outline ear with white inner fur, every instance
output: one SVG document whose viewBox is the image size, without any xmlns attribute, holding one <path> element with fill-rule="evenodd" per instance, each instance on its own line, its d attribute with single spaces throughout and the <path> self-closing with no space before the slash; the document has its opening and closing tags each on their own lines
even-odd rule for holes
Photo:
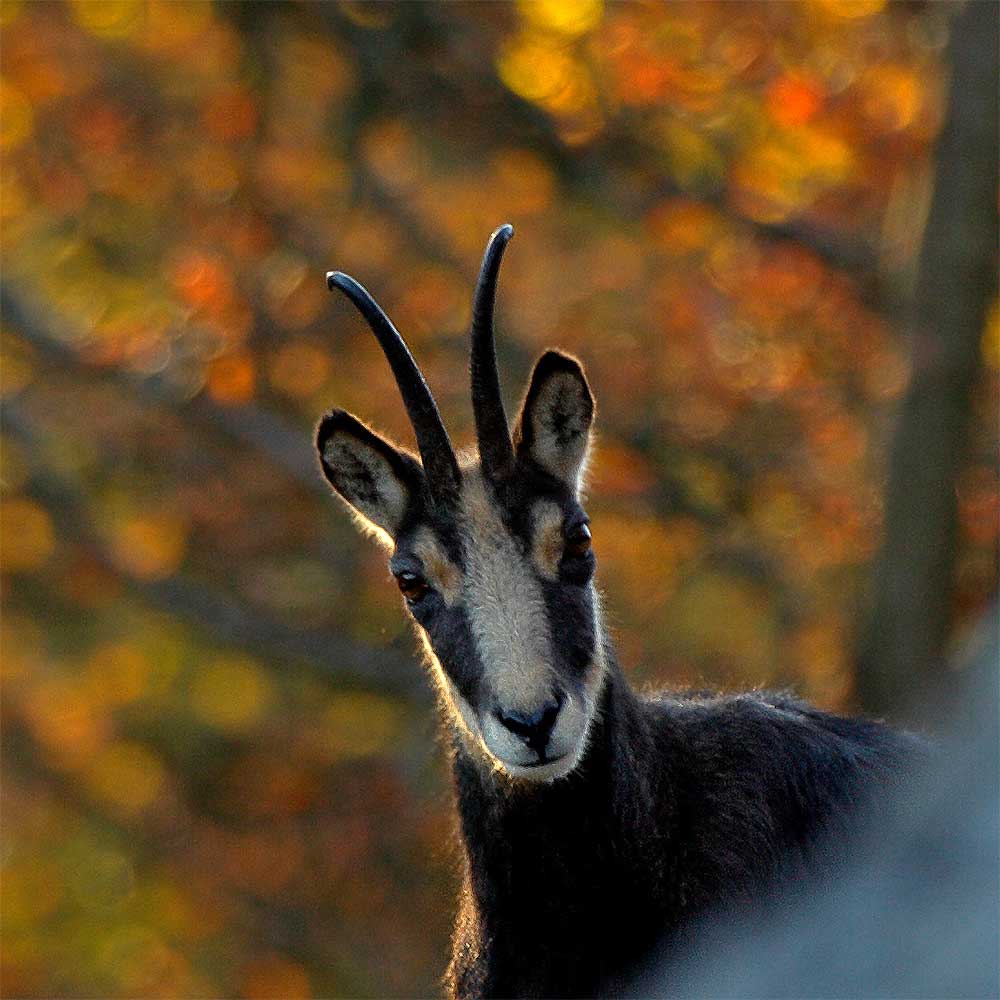
<svg viewBox="0 0 1000 1000">
<path fill-rule="evenodd" d="M 594 411 L 594 401 L 581 365 L 576 359 L 555 351 L 548 351 L 536 362 L 514 437 L 518 458 L 529 459 L 551 475 L 577 490 L 586 460 Z"/>
<path fill-rule="evenodd" d="M 390 545 L 397 536 L 412 498 L 419 489 L 423 473 L 417 461 L 376 434 L 352 415 L 342 410 L 333 410 L 323 417 L 317 429 L 316 441 L 323 473 L 335 490 L 355 511 L 363 527 L 372 530 L 385 544 Z"/>
</svg>

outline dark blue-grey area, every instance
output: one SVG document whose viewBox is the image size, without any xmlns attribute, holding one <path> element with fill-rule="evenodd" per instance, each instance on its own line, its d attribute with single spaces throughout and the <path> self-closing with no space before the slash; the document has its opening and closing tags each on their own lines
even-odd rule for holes
<svg viewBox="0 0 1000 1000">
<path fill-rule="evenodd" d="M 751 906 L 715 909 L 687 930 L 681 947 L 666 948 L 629 992 L 645 997 L 783 998 L 824 997 L 997 998 L 1000 994 L 1000 704 L 998 677 L 1000 655 L 994 610 L 978 652 L 965 677 L 950 681 L 965 686 L 952 717 L 950 731 L 930 765 L 888 794 L 887 801 L 865 815 L 857 835 L 845 841 L 832 838 L 821 846 L 821 873 Z"/>
</svg>

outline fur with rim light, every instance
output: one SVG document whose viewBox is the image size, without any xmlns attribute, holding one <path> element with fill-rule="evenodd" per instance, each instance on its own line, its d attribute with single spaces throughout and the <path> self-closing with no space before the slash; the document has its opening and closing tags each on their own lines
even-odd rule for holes
<svg viewBox="0 0 1000 1000">
<path fill-rule="evenodd" d="M 466 455 L 455 453 L 429 390 L 399 333 L 362 285 L 338 271 L 327 276 L 363 314 L 390 362 L 415 432 L 420 457 L 388 442 L 345 411 L 331 410 L 320 423 L 316 437 L 323 473 L 354 514 L 391 552 L 389 564 L 424 647 L 450 735 L 463 860 L 463 881 L 446 987 L 452 996 L 596 996 L 620 992 L 657 943 L 674 939 L 700 914 L 720 905 L 747 903 L 821 866 L 818 844 L 836 834 L 842 841 L 920 753 L 919 741 L 874 722 L 830 716 L 782 694 L 639 696 L 629 687 L 601 620 L 590 531 L 580 492 L 594 417 L 594 401 L 581 364 L 566 354 L 549 350 L 537 362 L 512 431 L 504 411 L 495 356 L 493 316 L 499 264 L 514 230 L 504 225 L 489 240 L 474 298 L 470 372 L 478 448 Z"/>
</svg>

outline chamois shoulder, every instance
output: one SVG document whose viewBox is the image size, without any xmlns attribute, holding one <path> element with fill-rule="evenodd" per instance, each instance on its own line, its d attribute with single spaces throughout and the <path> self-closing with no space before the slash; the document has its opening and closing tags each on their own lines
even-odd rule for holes
<svg viewBox="0 0 1000 1000">
<path fill-rule="evenodd" d="M 837 715 L 817 708 L 788 692 L 759 690 L 730 694 L 699 690 L 680 693 L 660 692 L 641 699 L 652 724 L 672 729 L 698 747 L 716 740 L 727 747 L 735 741 L 747 741 L 748 745 L 764 749 L 787 742 L 799 750 L 812 744 L 818 750 L 825 746 L 838 746 L 861 762 L 869 755 L 886 765 L 903 764 L 927 753 L 929 747 L 919 736 L 891 728 L 883 722 L 860 716 Z"/>
<path fill-rule="evenodd" d="M 927 755 L 930 748 L 920 737 L 893 729 L 881 722 L 863 717 L 840 716 L 818 709 L 787 692 L 755 691 L 737 694 L 692 693 L 680 696 L 659 695 L 647 700 L 647 711 L 664 727 L 678 736 L 693 755 L 717 766 L 739 767 L 751 764 L 790 767 L 792 773 L 804 766 L 840 772 L 851 771 L 887 775 L 905 770 Z"/>
<path fill-rule="evenodd" d="M 884 793 L 900 785 L 928 751 L 919 739 L 868 719 L 839 717 L 814 708 L 785 693 L 758 691 L 731 696 L 702 692 L 660 695 L 642 700 L 642 709 L 660 747 L 659 765 L 669 770 L 676 843 L 681 845 L 685 904 L 693 909 L 750 898 L 758 892 L 795 879 L 829 861 L 827 845 L 833 843 L 846 851 L 860 818 L 893 798 Z M 818 846 L 824 853 L 822 863 L 816 854 Z"/>
<path fill-rule="evenodd" d="M 822 827 L 835 827 L 861 807 L 876 808 L 884 790 L 899 785 L 930 751 L 920 738 L 866 718 L 837 716 L 815 708 L 784 692 L 756 691 L 737 695 L 698 694 L 684 697 L 660 697 L 645 703 L 666 735 L 680 765 L 674 772 L 685 777 L 685 799 L 708 826 L 723 821 L 732 830 L 769 832 L 770 845 L 808 839 Z"/>
</svg>

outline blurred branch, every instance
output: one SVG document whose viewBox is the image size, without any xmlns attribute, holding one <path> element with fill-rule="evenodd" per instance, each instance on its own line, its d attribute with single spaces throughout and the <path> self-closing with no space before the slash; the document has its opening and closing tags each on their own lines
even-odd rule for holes
<svg viewBox="0 0 1000 1000">
<path fill-rule="evenodd" d="M 446 267 L 461 275 L 468 285 L 470 302 L 478 270 L 471 262 L 460 262 L 442 240 L 429 234 L 415 214 L 407 208 L 403 199 L 393 196 L 371 171 L 361 165 L 359 157 L 355 159 L 355 169 L 362 191 L 380 211 L 390 215 L 399 228 L 406 234 L 410 247 L 426 260 Z"/>
<path fill-rule="evenodd" d="M 90 522 L 83 494 L 64 478 L 36 462 L 29 483 L 31 494 L 46 506 L 61 537 L 72 540 L 123 583 L 134 596 L 209 633 L 218 642 L 239 646 L 258 654 L 303 661 L 329 679 L 341 683 L 359 683 L 419 701 L 429 701 L 429 693 L 413 658 L 394 648 L 374 650 L 329 630 L 291 627 L 269 617 L 260 608 L 247 606 L 232 595 L 180 573 L 163 580 L 141 580 L 123 573 Z M 16 400 L 6 400 L 4 408 L 4 431 L 23 441 L 29 454 L 38 454 L 38 438 Z"/>
<path fill-rule="evenodd" d="M 51 311 L 36 305 L 8 282 L 0 285 L 0 316 L 48 362 L 118 386 L 152 406 L 165 408 L 217 438 L 221 436 L 229 448 L 233 443 L 248 445 L 283 469 L 300 485 L 330 503 L 330 493 L 317 467 L 310 431 L 291 425 L 258 404 L 219 405 L 202 395 L 190 398 L 164 378 L 135 376 L 119 368 L 99 368 L 87 364 L 80 354 L 54 332 L 57 320 Z M 341 547 L 323 542 L 316 553 L 344 572 L 349 570 Z"/>
<path fill-rule="evenodd" d="M 629 206 L 630 214 L 643 214 L 653 208 L 657 202 L 668 197 L 682 197 L 709 207 L 747 228 L 756 238 L 768 243 L 794 242 L 809 251 L 833 269 L 846 272 L 854 280 L 865 303 L 891 314 L 893 303 L 885 302 L 886 292 L 879 280 L 880 259 L 878 249 L 860 235 L 843 232 L 806 217 L 782 222 L 767 222 L 750 218 L 733 206 L 724 192 L 708 193 L 691 192 L 666 179 L 633 206 Z M 617 136 L 616 149 L 635 142 L 630 135 L 622 133 Z M 649 156 L 639 147 L 635 155 L 640 162 Z"/>
<path fill-rule="evenodd" d="M 334 4 L 319 7 L 320 22 L 336 38 L 349 38 L 362 80 L 347 137 L 360 188 L 380 210 L 390 213 L 421 256 L 452 268 L 473 282 L 475 271 L 455 259 L 447 245 L 426 230 L 401 199 L 392 196 L 366 167 L 357 147 L 364 125 L 383 114 L 392 114 L 394 95 L 385 88 L 387 62 L 405 72 L 405 52 L 389 52 L 386 47 L 399 44 L 399 34 L 358 29 Z M 665 197 L 682 196 L 717 209 L 749 228 L 757 238 L 770 242 L 792 241 L 805 247 L 831 267 L 850 273 L 867 304 L 884 306 L 884 289 L 879 288 L 879 253 L 867 240 L 804 218 L 776 224 L 751 219 L 734 208 L 723 193 L 690 192 L 665 179 L 634 204 L 621 204 L 621 186 L 603 182 L 598 200 L 603 204 L 619 203 L 618 207 L 631 217 L 643 213 Z M 595 183 L 589 171 L 581 167 L 580 157 L 567 155 L 567 147 L 559 137 L 553 118 L 500 85 L 502 104 L 487 115 L 491 142 L 518 144 L 530 135 L 532 148 L 541 153 L 571 189 Z M 455 79 L 466 67 L 455 60 L 439 65 L 433 62 L 409 83 L 422 91 L 413 104 L 430 118 L 443 91 L 457 87 L 456 101 L 466 90 Z M 650 162 L 650 149 L 628 128 L 612 128 L 600 143 L 608 160 L 633 167 Z M 407 35 L 441 38 L 455 25 L 434 6 L 405 5 L 394 12 L 405 21 Z M 466 45 L 486 47 L 490 41 L 473 37 L 461 39 Z M 596 192 L 579 190 L 584 199 L 594 200 Z"/>
<path fill-rule="evenodd" d="M 127 817 L 100 806 L 86 793 L 76 774 L 64 772 L 47 761 L 28 728 L 14 711 L 8 711 L 5 716 L 6 738 L 6 763 L 13 778 L 29 786 L 40 785 L 50 794 L 54 792 L 64 811 L 67 807 L 76 818 L 81 818 L 90 829 L 100 831 L 101 840 L 109 839 L 126 855 L 138 871 L 148 871 L 165 865 L 183 879 L 190 879 L 203 893 L 207 884 L 213 892 L 240 897 L 247 909 L 258 902 L 254 897 L 227 878 L 227 873 L 199 852 L 193 842 L 199 826 L 205 819 L 193 811 L 187 796 L 175 796 L 169 808 Z M 279 900 L 271 903 L 271 918 L 295 924 L 295 906 Z M 242 906 L 232 909 L 229 917 L 244 934 L 252 932 L 253 920 Z M 283 935 L 291 943 L 283 945 L 285 953 L 295 954 L 294 934 Z M 192 775 L 177 771 L 177 778 L 190 780 Z"/>
<path fill-rule="evenodd" d="M 942 671 L 951 620 L 957 521 L 955 484 L 966 443 L 972 393 L 980 364 L 980 343 L 987 310 L 996 290 L 998 152 L 998 6 L 994 3 L 968 3 L 954 20 L 950 47 L 952 78 L 947 116 L 936 153 L 936 181 L 921 253 L 911 324 L 912 379 L 900 412 L 891 454 L 885 512 L 885 540 L 876 568 L 872 609 L 858 657 L 858 690 L 865 708 L 878 715 L 898 712 L 902 706 L 924 700 Z"/>
<path fill-rule="evenodd" d="M 162 377 L 133 377 L 118 369 L 93 369 L 54 330 L 56 319 L 50 311 L 30 301 L 29 297 L 5 281 L 0 287 L 0 313 L 11 328 L 49 359 L 77 369 L 88 368 L 96 374 L 113 381 L 155 405 L 168 406 L 180 415 L 189 417 L 263 453 L 305 487 L 326 497 L 328 492 L 318 471 L 312 445 L 312 434 L 285 422 L 259 405 L 243 404 L 221 406 L 202 396 L 189 399 Z"/>
</svg>

